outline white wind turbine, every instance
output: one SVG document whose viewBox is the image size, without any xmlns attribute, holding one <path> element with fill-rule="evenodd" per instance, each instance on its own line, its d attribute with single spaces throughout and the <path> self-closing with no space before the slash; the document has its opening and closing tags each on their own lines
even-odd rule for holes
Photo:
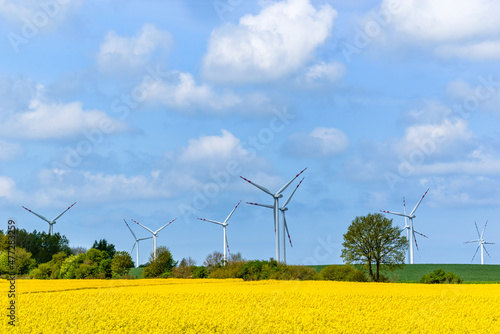
<svg viewBox="0 0 500 334">
<path fill-rule="evenodd" d="M 416 210 L 420 204 L 427 193 L 429 189 L 427 189 L 427 190 L 419 201 L 415 206 L 411 212 L 410 214 L 406 214 L 406 210 L 405 203 L 404 204 L 404 213 L 400 213 L 388 211 L 380 210 L 382 212 L 401 216 L 405 217 L 405 228 L 403 229 L 407 229 L 409 230 L 410 240 L 410 264 L 414 264 L 414 258 L 413 243 L 414 241 L 418 251 L 418 246 L 416 240 L 415 233 L 419 234 L 427 238 L 428 237 L 414 230 L 413 225 L 413 220 L 416 216 L 414 214 Z M 406 218 L 408 218 L 410 222 L 409 225 L 406 222 Z"/>
<path fill-rule="evenodd" d="M 52 235 L 53 231 L 53 226 L 60 217 L 67 211 L 77 203 L 75 202 L 65 210 L 53 219 L 49 221 L 48 219 L 41 215 L 23 206 L 22 207 L 33 214 L 37 216 L 48 223 L 49 223 L 49 235 Z"/>
<path fill-rule="evenodd" d="M 156 258 L 156 238 L 158 233 L 164 228 L 176 220 L 178 218 L 176 218 L 164 225 L 155 231 L 153 231 L 147 227 L 143 225 L 132 219 L 132 221 L 133 221 L 150 232 L 152 233 L 153 243 L 153 260 L 157 259 Z"/>
<path fill-rule="evenodd" d="M 290 236 L 286 221 L 285 213 L 288 209 L 288 207 L 287 206 L 294 194 L 304 179 L 305 178 L 303 178 L 296 187 L 292 193 L 286 201 L 283 206 L 282 205 L 279 209 L 282 213 L 283 220 L 282 223 L 287 234 L 291 247 L 293 247 Z M 283 261 L 286 265 L 286 249 L 285 234 L 283 233 L 282 237 L 282 241 Z M 267 205 L 249 202 L 246 203 L 248 204 L 270 208 L 275 208 L 271 205 Z M 275 232 L 276 234 L 276 230 L 275 228 Z"/>
<path fill-rule="evenodd" d="M 490 256 L 484 245 L 487 244 L 493 244 L 495 243 L 486 242 L 483 238 L 484 232 L 487 224 L 487 220 L 481 234 L 479 234 L 479 231 L 477 227 L 477 223 L 475 222 L 476 229 L 479 239 L 468 241 L 464 243 L 468 243 L 477 242 L 479 243 L 477 248 L 475 252 L 471 262 L 473 261 L 480 247 L 481 249 L 481 263 L 483 266 L 484 262 L 484 252 L 485 250 L 489 257 Z"/>
<path fill-rule="evenodd" d="M 132 234 L 135 240 L 135 241 L 132 248 L 130 253 L 132 254 L 134 248 L 137 244 L 136 255 L 136 267 L 139 267 L 139 241 L 140 241 L 152 238 L 152 237 L 141 238 L 137 238 L 135 234 L 132 230 L 124 218 L 124 221 L 128 228 Z"/>
<path fill-rule="evenodd" d="M 301 174 L 307 169 L 307 167 L 299 173 L 287 183 L 277 192 L 273 194 L 268 189 L 257 184 L 241 176 L 239 177 L 251 184 L 265 192 L 273 197 L 274 201 L 273 211 L 274 215 L 274 223 L 276 234 L 275 232 L 276 238 L 276 260 L 280 263 L 279 240 L 279 198 L 283 197 L 282 192 Z"/>
<path fill-rule="evenodd" d="M 234 212 L 241 202 L 241 200 L 234 208 L 224 221 L 225 222 L 221 222 L 202 218 L 197 218 L 200 220 L 209 222 L 223 226 L 223 240 L 224 258 L 224 262 L 227 263 L 227 252 L 229 249 L 228 242 L 227 244 L 226 226 L 228 225 L 228 221 Z"/>
</svg>

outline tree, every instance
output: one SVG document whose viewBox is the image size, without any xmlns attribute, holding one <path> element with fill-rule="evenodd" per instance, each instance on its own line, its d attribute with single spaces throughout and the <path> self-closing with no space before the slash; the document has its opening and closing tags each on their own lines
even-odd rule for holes
<svg viewBox="0 0 500 334">
<path fill-rule="evenodd" d="M 111 260 L 114 256 L 116 252 L 115 245 L 108 243 L 106 239 L 102 239 L 98 241 L 94 241 L 94 243 L 92 247 L 93 248 L 98 250 L 107 252 L 109 260 L 110 258 Z"/>
<path fill-rule="evenodd" d="M 173 269 L 173 276 L 176 278 L 191 278 L 193 275 L 194 270 L 197 268 L 196 265 L 196 261 L 190 257 L 186 258 L 188 259 L 184 258 L 182 259 L 177 267 Z"/>
<path fill-rule="evenodd" d="M 168 277 L 172 275 L 172 270 L 177 264 L 174 260 L 170 251 L 165 246 L 161 246 L 157 248 L 156 255 L 157 255 L 155 259 L 153 259 L 153 252 L 150 256 L 149 266 L 145 267 L 142 275 L 143 278 L 162 277 Z"/>
<path fill-rule="evenodd" d="M 129 271 L 130 269 L 134 267 L 134 264 L 130 255 L 130 254 L 124 251 L 118 251 L 113 258 L 111 265 L 112 272 L 120 276 L 126 275 Z"/>
<path fill-rule="evenodd" d="M 210 272 L 215 269 L 221 267 L 223 264 L 223 255 L 222 253 L 218 251 L 214 251 L 213 253 L 209 254 L 206 258 L 204 262 L 204 265 L 207 269 Z"/>
<path fill-rule="evenodd" d="M 65 252 L 68 256 L 72 253 L 69 247 L 69 242 L 67 238 L 57 233 L 50 235 L 45 232 L 38 232 L 35 230 L 32 232 L 28 232 L 24 229 L 20 229 L 16 231 L 16 247 L 24 248 L 28 252 L 32 253 L 32 258 L 35 259 L 37 264 L 49 262 L 54 254 L 61 252 Z"/>
<path fill-rule="evenodd" d="M 341 253 L 341 256 L 347 264 L 358 263 L 363 263 L 368 270 L 371 280 L 377 282 L 381 281 L 380 271 L 383 269 L 393 270 L 404 265 L 405 254 L 408 247 L 408 242 L 406 237 L 401 236 L 400 231 L 397 227 L 392 226 L 392 219 L 387 219 L 382 214 L 376 213 L 355 218 L 344 235 L 343 249 Z M 373 265 L 375 265 L 375 274 L 373 271 Z"/>
<path fill-rule="evenodd" d="M 82 246 L 75 246 L 77 247 L 72 247 L 70 248 L 71 254 L 69 255 L 76 255 L 80 254 L 85 253 L 89 250 L 88 249 Z"/>
</svg>

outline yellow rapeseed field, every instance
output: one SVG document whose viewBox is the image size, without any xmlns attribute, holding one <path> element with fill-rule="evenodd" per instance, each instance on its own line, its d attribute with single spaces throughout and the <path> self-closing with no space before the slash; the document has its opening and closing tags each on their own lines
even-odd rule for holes
<svg viewBox="0 0 500 334">
<path fill-rule="evenodd" d="M 3 293 L 0 299 L 4 314 L 0 332 L 7 333 L 248 333 L 500 333 L 500 284 L 470 285 L 438 285 L 336 282 L 324 281 L 271 281 L 245 282 L 236 279 L 212 280 L 151 279 L 150 280 L 17 280 L 16 327 L 8 325 L 7 312 L 9 283 L 4 280 L 0 283 Z"/>
</svg>

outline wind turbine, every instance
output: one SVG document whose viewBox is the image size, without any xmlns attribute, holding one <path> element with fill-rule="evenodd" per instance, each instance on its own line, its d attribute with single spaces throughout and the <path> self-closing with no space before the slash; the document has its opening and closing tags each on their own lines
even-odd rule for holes
<svg viewBox="0 0 500 334">
<path fill-rule="evenodd" d="M 178 218 L 176 218 L 164 225 L 155 231 L 153 231 L 147 227 L 143 225 L 132 219 L 132 221 L 133 221 L 153 234 L 152 239 L 153 237 L 153 260 L 157 259 L 156 258 L 156 238 L 158 233 L 164 228 L 176 220 Z"/>
<path fill-rule="evenodd" d="M 487 220 L 481 234 L 479 234 L 479 231 L 477 227 L 477 223 L 475 222 L 476 229 L 479 239 L 474 240 L 465 242 L 466 243 L 478 242 L 479 244 L 473 257 L 471 262 L 473 261 L 476 255 L 480 247 L 481 249 L 481 263 L 483 266 L 484 262 L 484 255 L 483 250 L 484 252 L 485 250 L 489 257 L 490 256 L 484 245 L 487 244 L 493 244 L 495 243 L 485 242 L 485 240 L 483 238 L 484 232 L 487 224 Z"/>
<path fill-rule="evenodd" d="M 282 213 L 283 220 L 282 224 L 284 228 L 287 233 L 288 237 L 291 247 L 293 247 L 290 236 L 286 221 L 285 213 L 288 209 L 288 207 L 287 206 L 294 194 L 304 179 L 305 178 L 303 178 L 296 187 L 292 193 L 286 201 L 284 205 L 279 208 L 279 209 Z M 283 261 L 286 265 L 286 248 L 285 235 L 284 232 L 282 236 L 283 238 L 282 242 L 283 246 L 282 248 L 283 254 Z M 267 205 L 249 202 L 246 203 L 248 204 L 270 208 L 275 208 L 271 205 Z M 276 230 L 275 228 L 275 232 L 276 234 Z"/>
<path fill-rule="evenodd" d="M 409 229 L 410 239 L 410 264 L 414 264 L 413 243 L 414 241 L 418 251 L 418 245 L 416 241 L 415 233 L 419 234 L 427 238 L 428 237 L 424 235 L 419 232 L 415 231 L 413 227 L 413 220 L 416 216 L 414 214 L 416 210 L 424 198 L 427 193 L 429 189 L 427 189 L 427 190 L 419 201 L 410 213 L 411 214 L 406 214 L 406 210 L 405 203 L 404 201 L 404 213 L 400 213 L 388 211 L 380 210 L 382 212 L 401 216 L 405 217 L 405 228 L 403 229 Z M 406 218 L 408 218 L 410 222 L 409 225 L 406 222 Z"/>
<path fill-rule="evenodd" d="M 267 188 L 261 186 L 241 176 L 239 177 L 251 184 L 265 192 L 273 197 L 274 201 L 273 211 L 274 215 L 274 223 L 276 234 L 275 232 L 276 238 L 276 260 L 280 263 L 279 240 L 279 198 L 283 197 L 282 192 L 301 174 L 307 169 L 307 167 L 299 173 L 274 194 L 270 192 Z"/>
<path fill-rule="evenodd" d="M 202 218 L 197 219 L 209 222 L 223 226 L 223 240 L 224 258 L 224 262 L 227 263 L 227 252 L 229 249 L 228 242 L 227 244 L 226 226 L 228 225 L 228 221 L 234 212 L 241 202 L 241 200 L 234 208 L 224 221 L 224 222 L 215 221 Z"/>
<path fill-rule="evenodd" d="M 37 216 L 48 223 L 49 223 L 49 235 L 52 235 L 53 231 L 53 226 L 60 217 L 67 211 L 77 203 L 75 202 L 65 210 L 53 219 L 49 221 L 48 219 L 41 215 L 23 206 L 22 207 L 26 210 Z"/>
<path fill-rule="evenodd" d="M 132 230 L 128 224 L 124 218 L 124 221 L 130 231 L 134 237 L 135 241 L 130 253 L 132 254 L 133 250 L 137 243 L 136 256 L 136 267 L 139 267 L 139 241 L 140 241 L 152 238 L 152 237 L 141 238 L 137 238 L 135 234 Z"/>
</svg>

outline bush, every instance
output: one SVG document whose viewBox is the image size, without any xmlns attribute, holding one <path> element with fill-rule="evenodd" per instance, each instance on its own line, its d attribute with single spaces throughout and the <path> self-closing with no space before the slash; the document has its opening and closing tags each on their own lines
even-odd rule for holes
<svg viewBox="0 0 500 334">
<path fill-rule="evenodd" d="M 321 270 L 320 275 L 323 280 L 342 281 L 367 282 L 367 279 L 365 275 L 364 272 L 360 271 L 349 265 L 330 265 L 325 267 Z"/>
<path fill-rule="evenodd" d="M 226 265 L 215 269 L 210 273 L 208 277 L 211 278 L 216 278 L 220 279 L 227 278 L 236 278 L 238 274 L 238 273 L 246 263 L 247 262 L 241 261 L 237 261 L 239 262 L 231 261 L 233 262 L 228 262 Z"/>
<path fill-rule="evenodd" d="M 462 283 L 462 279 L 457 275 L 456 275 L 451 272 L 446 273 L 443 269 L 436 269 L 435 271 L 426 275 L 425 275 L 421 278 L 420 283 L 429 284 L 439 284 L 443 283 L 450 284 L 458 284 Z"/>
<path fill-rule="evenodd" d="M 279 271 L 273 273 L 270 277 L 271 279 L 290 280 L 316 280 L 320 279 L 320 276 L 314 268 L 306 266 L 300 265 L 290 265 L 288 266 L 284 265 L 279 268 Z"/>
<path fill-rule="evenodd" d="M 200 267 L 196 267 L 193 271 L 193 278 L 206 278 L 208 277 L 208 273 L 207 269 L 203 266 L 198 266 Z"/>
<path fill-rule="evenodd" d="M 38 268 L 31 270 L 30 274 L 30 278 L 35 279 L 48 279 L 51 275 L 51 268 L 49 263 L 43 263 L 38 266 Z"/>
<path fill-rule="evenodd" d="M 173 259 L 172 255 L 167 247 L 162 246 L 157 248 L 157 257 L 153 260 L 151 255 L 150 261 L 148 266 L 144 268 L 142 275 L 143 278 L 164 277 L 171 277 L 173 268 L 176 266 L 176 262 Z"/>
</svg>

